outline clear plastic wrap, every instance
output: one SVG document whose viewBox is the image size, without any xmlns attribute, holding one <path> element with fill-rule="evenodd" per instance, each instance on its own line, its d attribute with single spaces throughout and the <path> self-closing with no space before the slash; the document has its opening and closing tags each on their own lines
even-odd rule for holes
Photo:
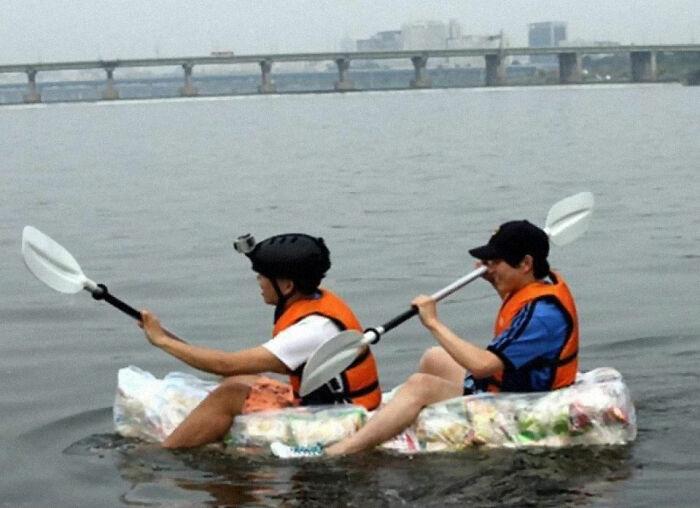
<svg viewBox="0 0 700 508">
<path fill-rule="evenodd" d="M 278 441 L 290 446 L 309 446 L 319 443 L 326 445 L 336 442 L 356 432 L 367 421 L 368 413 L 363 407 L 352 405 L 337 405 L 333 406 L 314 406 L 291 408 L 281 410 L 257 412 L 236 417 L 226 441 L 228 445 L 240 448 L 267 448 L 273 442 Z"/>
<path fill-rule="evenodd" d="M 135 366 L 119 369 L 118 382 L 113 411 L 113 418 L 116 432 L 125 437 L 133 437 L 152 442 L 162 442 L 185 418 L 219 383 L 206 381 L 189 374 L 177 372 L 169 373 L 162 380 Z M 244 448 L 266 448 L 271 442 L 278 441 L 292 445 L 305 445 L 320 442 L 325 444 L 337 441 L 353 433 L 363 425 L 367 418 L 367 411 L 362 407 L 350 405 L 291 408 L 277 411 L 267 411 L 237 416 L 225 442 L 233 446 Z"/>
<path fill-rule="evenodd" d="M 210 392 L 217 386 L 216 382 L 202 380 L 191 374 L 176 372 L 170 373 L 162 379 L 158 379 L 150 373 L 134 366 L 119 369 L 118 376 L 118 383 L 113 410 L 113 419 L 116 433 L 126 437 L 133 437 L 152 442 L 162 442 L 206 396 Z"/>
<path fill-rule="evenodd" d="M 414 424 L 397 437 L 383 444 L 383 448 L 403 453 L 442 451 L 456 451 L 469 447 L 478 446 L 519 448 L 528 446 L 563 447 L 578 445 L 618 445 L 634 441 L 637 432 L 635 409 L 628 390 L 619 372 L 611 368 L 600 368 L 577 376 L 575 385 L 564 389 L 542 393 L 481 394 L 451 399 L 424 408 Z M 132 366 L 120 370 L 114 409 L 115 430 L 123 436 L 136 437 L 150 441 L 162 441 L 208 393 L 217 386 L 215 382 L 201 380 L 189 374 L 171 373 L 161 380 L 138 368 Z M 363 407 L 347 405 L 293 408 L 276 411 L 268 411 L 237 416 L 226 440 L 227 445 L 244 450 L 266 450 L 272 442 L 279 441 L 288 445 L 330 444 L 356 432 L 371 416 Z"/>
<path fill-rule="evenodd" d="M 454 451 L 474 446 L 504 447 L 517 448 L 530 446 L 549 447 L 565 447 L 579 445 L 618 445 L 634 441 L 637 431 L 635 409 L 628 390 L 619 372 L 611 368 L 599 368 L 577 376 L 576 384 L 567 388 L 544 393 L 523 393 L 479 394 L 452 399 L 424 408 L 414 424 L 403 433 L 382 446 L 386 448 L 408 453 L 438 451 Z"/>
</svg>

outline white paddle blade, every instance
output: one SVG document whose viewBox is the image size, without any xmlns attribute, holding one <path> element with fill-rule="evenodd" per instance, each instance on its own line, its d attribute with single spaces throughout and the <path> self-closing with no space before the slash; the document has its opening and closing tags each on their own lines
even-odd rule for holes
<svg viewBox="0 0 700 508">
<path fill-rule="evenodd" d="M 84 289 L 87 279 L 77 262 L 67 250 L 52 239 L 32 226 L 24 226 L 22 237 L 22 253 L 25 264 L 34 276 L 47 285 L 58 292 L 70 294 L 76 293 Z"/>
<path fill-rule="evenodd" d="M 594 198 L 592 193 L 588 192 L 582 192 L 563 199 L 552 206 L 547 216 L 544 230 L 548 235 L 553 244 L 559 246 L 565 245 L 575 240 L 580 236 L 588 229 L 590 218 L 594 205 Z"/>
<path fill-rule="evenodd" d="M 363 335 L 359 332 L 352 330 L 342 332 L 320 346 L 313 353 L 303 369 L 300 395 L 305 396 L 322 386 L 350 366 L 364 347 L 362 343 Z"/>
</svg>

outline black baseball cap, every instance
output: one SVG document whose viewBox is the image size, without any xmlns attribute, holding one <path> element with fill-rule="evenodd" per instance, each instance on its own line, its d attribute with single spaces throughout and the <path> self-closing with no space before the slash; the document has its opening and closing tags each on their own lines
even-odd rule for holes
<svg viewBox="0 0 700 508">
<path fill-rule="evenodd" d="M 541 229 L 525 220 L 507 222 L 501 225 L 491 237 L 486 245 L 474 248 L 468 251 L 472 256 L 478 259 L 485 260 L 502 259 L 512 266 L 516 266 L 528 254 L 533 257 L 536 278 L 543 278 L 549 273 L 549 265 L 547 258 L 549 251 L 549 242 L 547 234 Z"/>
</svg>

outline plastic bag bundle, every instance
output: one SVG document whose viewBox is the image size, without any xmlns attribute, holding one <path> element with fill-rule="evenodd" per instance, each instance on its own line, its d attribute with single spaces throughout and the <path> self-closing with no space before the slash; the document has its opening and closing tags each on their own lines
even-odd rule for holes
<svg viewBox="0 0 700 508">
<path fill-rule="evenodd" d="M 152 442 L 162 442 L 210 392 L 218 386 L 216 382 L 202 380 L 193 375 L 179 372 L 168 373 L 163 379 L 158 379 L 150 373 L 134 366 L 119 369 L 118 383 L 113 410 L 113 418 L 116 432 L 125 437 L 132 437 Z M 255 448 L 265 449 L 276 440 L 291 445 L 330 444 L 354 433 L 364 424 L 367 418 L 367 412 L 363 407 L 350 405 L 290 408 L 277 411 L 267 411 L 237 416 L 225 442 L 230 445 L 241 448 Z"/>
<path fill-rule="evenodd" d="M 543 447 L 564 447 L 578 445 L 616 445 L 634 441 L 637 432 L 635 410 L 628 390 L 619 372 L 610 368 L 600 368 L 577 376 L 576 384 L 567 388 L 545 393 L 524 393 L 480 394 L 456 398 L 426 407 L 421 412 L 415 423 L 403 433 L 382 446 L 396 451 L 410 453 L 426 451 L 454 451 L 473 446 L 514 447 L 538 446 Z"/>
<path fill-rule="evenodd" d="M 474 446 L 501 447 L 562 447 L 578 445 L 617 445 L 634 441 L 637 432 L 635 409 L 628 390 L 619 372 L 610 368 L 599 368 L 578 376 L 575 385 L 551 392 L 528 393 L 478 394 L 444 401 L 424 408 L 413 425 L 381 447 L 403 453 L 442 451 L 455 451 Z M 185 373 L 171 373 L 160 380 L 144 370 L 132 366 L 119 370 L 117 393 L 114 406 L 115 429 L 119 435 L 153 441 L 163 441 L 217 384 Z M 225 442 L 233 448 L 246 451 L 265 451 L 272 442 L 279 441 L 291 446 L 334 443 L 357 431 L 372 416 L 363 407 L 349 405 L 289 408 L 237 416 Z M 385 395 L 385 400 L 389 399 L 394 392 Z"/>
<path fill-rule="evenodd" d="M 237 416 L 226 440 L 226 444 L 239 448 L 268 448 L 272 442 L 278 441 L 291 446 L 310 446 L 318 443 L 329 445 L 355 433 L 366 422 L 368 413 L 363 407 L 352 405 L 337 405 L 333 406 L 310 406 L 271 411 L 264 411 Z"/>
<path fill-rule="evenodd" d="M 133 366 L 118 370 L 118 383 L 113 412 L 113 417 L 116 433 L 126 437 L 133 437 L 153 442 L 162 442 L 208 394 L 217 386 L 216 382 L 202 380 L 190 374 L 176 372 L 168 374 L 162 379 L 158 379 L 150 373 Z"/>
</svg>

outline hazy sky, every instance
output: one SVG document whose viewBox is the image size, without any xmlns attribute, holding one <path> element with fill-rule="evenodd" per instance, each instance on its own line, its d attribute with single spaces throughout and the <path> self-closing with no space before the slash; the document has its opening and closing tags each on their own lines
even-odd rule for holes
<svg viewBox="0 0 700 508">
<path fill-rule="evenodd" d="M 624 43 L 681 43 L 700 42 L 700 0 L 338 0 L 46 0 L 0 0 L 0 64 L 45 61 L 83 60 L 163 56 L 205 55 L 214 50 L 232 50 L 239 54 L 281 52 L 336 51 L 343 37 L 366 38 L 379 31 L 399 29 L 403 23 L 423 20 L 460 21 L 465 33 L 484 34 L 504 30 L 514 45 L 526 45 L 527 23 L 560 19 L 568 23 L 569 39 L 612 40 Z"/>
</svg>

